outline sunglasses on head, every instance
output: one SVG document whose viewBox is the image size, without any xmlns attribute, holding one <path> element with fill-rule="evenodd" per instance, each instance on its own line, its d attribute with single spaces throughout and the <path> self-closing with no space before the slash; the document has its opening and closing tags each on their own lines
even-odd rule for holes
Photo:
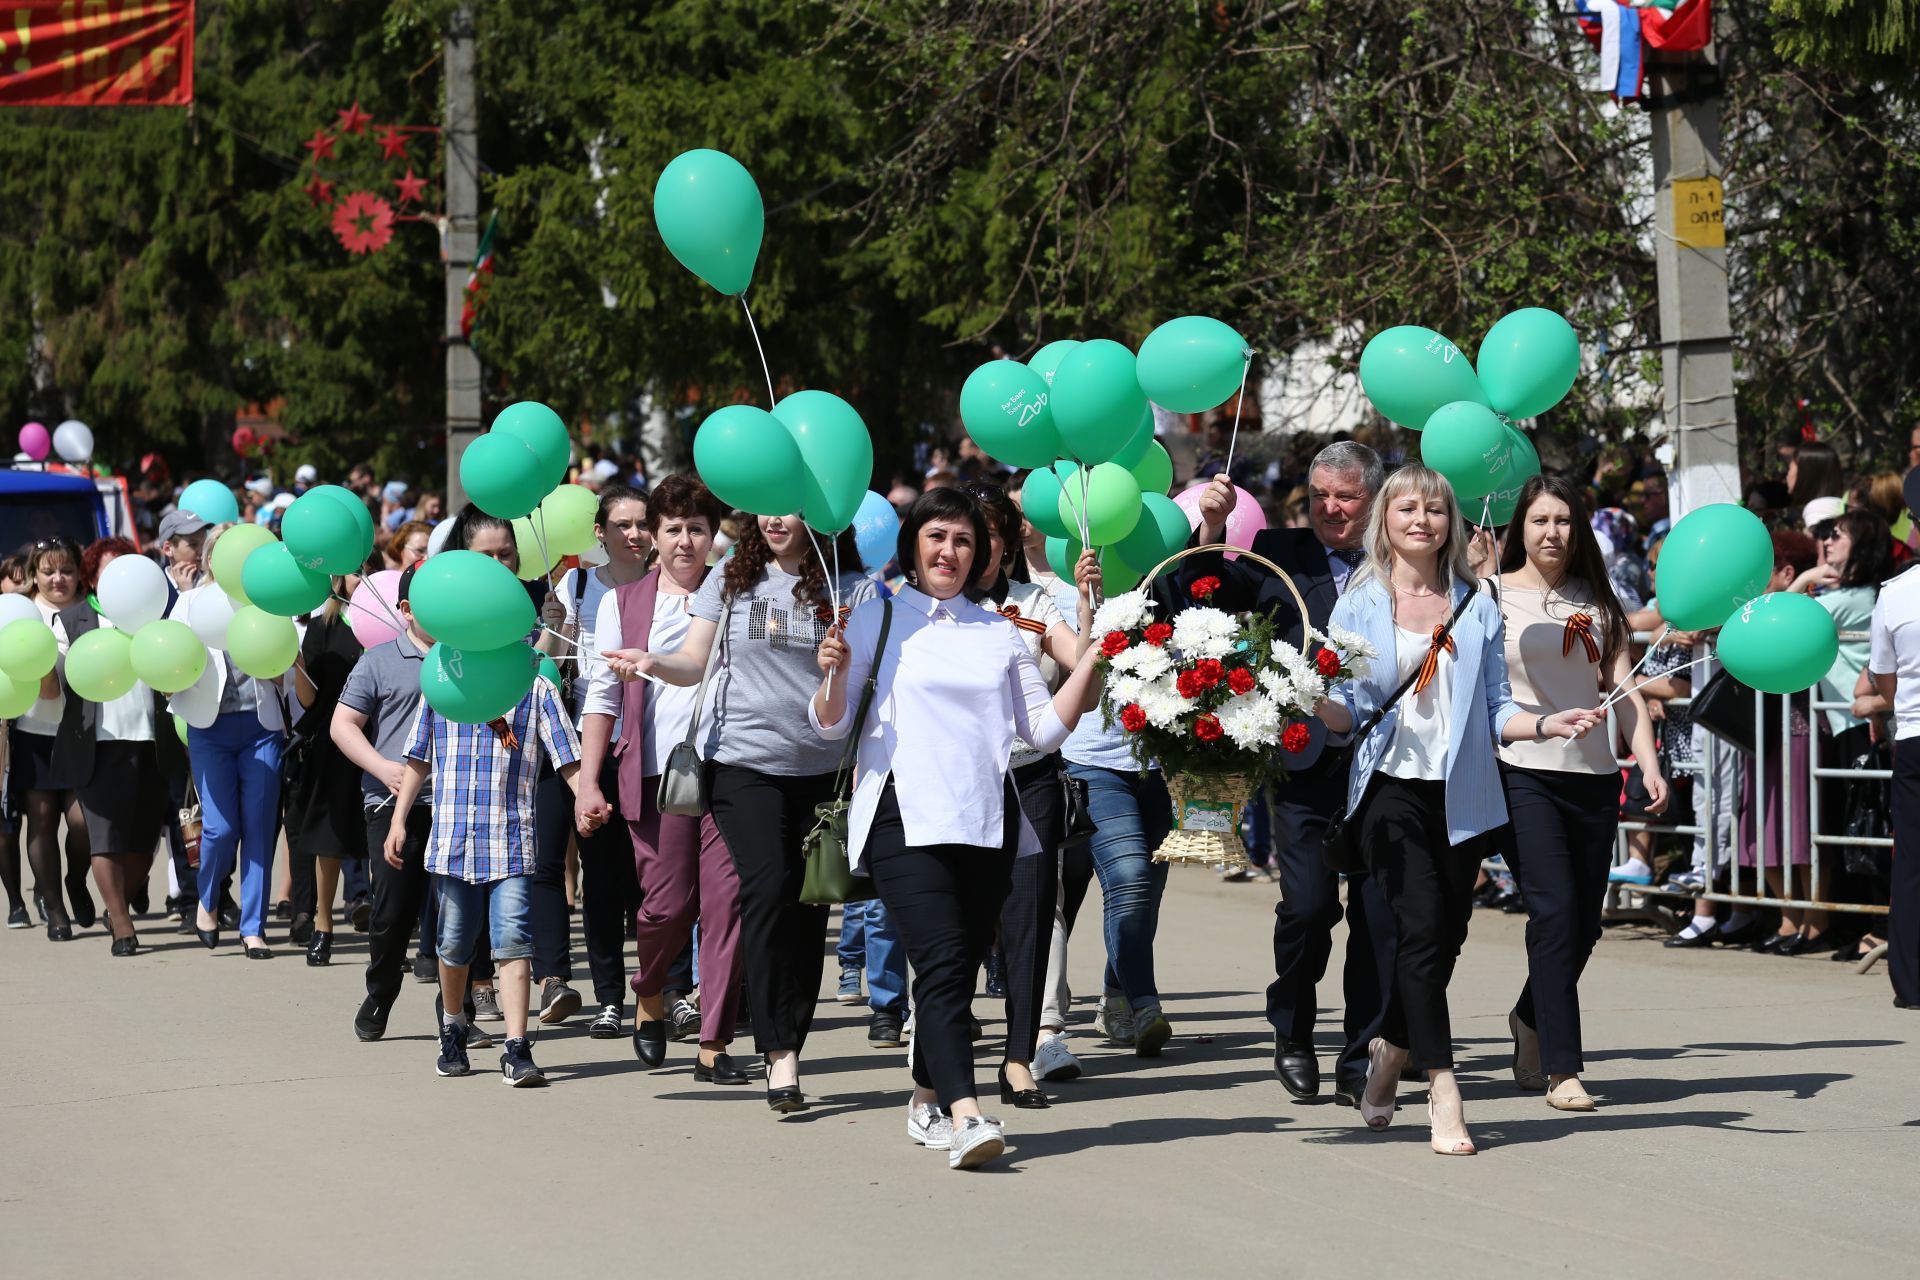
<svg viewBox="0 0 1920 1280">
<path fill-rule="evenodd" d="M 1817 541 L 1824 541 L 1834 537 L 1838 530 L 1837 519 L 1828 519 L 1819 522 L 1813 526 L 1810 532 Z"/>
</svg>

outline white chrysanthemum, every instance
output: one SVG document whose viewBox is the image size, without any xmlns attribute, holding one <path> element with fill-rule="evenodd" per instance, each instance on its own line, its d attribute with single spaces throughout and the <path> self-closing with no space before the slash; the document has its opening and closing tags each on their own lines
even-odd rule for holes
<svg viewBox="0 0 1920 1280">
<path fill-rule="evenodd" d="M 1128 631 L 1144 625 L 1150 615 L 1151 609 L 1148 593 L 1137 590 L 1108 598 L 1095 613 L 1092 624 L 1092 632 L 1097 638 L 1115 630 Z"/>
<path fill-rule="evenodd" d="M 1142 644 L 1134 647 L 1130 652 L 1132 656 L 1131 671 L 1145 681 L 1155 681 L 1168 674 L 1173 666 L 1172 660 L 1163 648 L 1148 644 Z"/>
<path fill-rule="evenodd" d="M 1197 608 L 1183 611 L 1174 619 L 1172 643 L 1184 656 L 1194 659 L 1220 659 L 1232 652 L 1237 641 L 1239 625 L 1232 616 L 1216 609 Z"/>
<path fill-rule="evenodd" d="M 1378 656 L 1376 648 L 1362 635 L 1339 626 L 1335 625 L 1329 628 L 1329 642 L 1340 653 L 1350 659 L 1370 659 Z"/>
<path fill-rule="evenodd" d="M 1271 698 L 1255 693 L 1232 698 L 1216 713 L 1226 735 L 1236 746 L 1249 751 L 1276 745 L 1279 741 L 1284 719 L 1279 706 Z"/>
<path fill-rule="evenodd" d="M 1314 665 L 1302 652 L 1284 641 L 1275 640 L 1272 645 L 1273 661 L 1287 673 L 1288 679 L 1298 697 L 1309 703 L 1323 694 L 1325 686 Z"/>
<path fill-rule="evenodd" d="M 1299 706 L 1298 698 L 1290 678 L 1284 670 L 1277 668 L 1267 668 L 1259 673 L 1257 677 L 1259 686 L 1267 696 L 1274 700 L 1279 706 Z"/>
<path fill-rule="evenodd" d="M 1139 675 L 1125 674 L 1113 678 L 1108 682 L 1107 690 L 1112 706 L 1121 707 L 1137 701 L 1147 684 Z"/>
<path fill-rule="evenodd" d="M 1135 700 L 1153 727 L 1164 730 L 1173 728 L 1190 703 L 1179 694 L 1171 677 L 1164 676 L 1145 685 Z"/>
</svg>

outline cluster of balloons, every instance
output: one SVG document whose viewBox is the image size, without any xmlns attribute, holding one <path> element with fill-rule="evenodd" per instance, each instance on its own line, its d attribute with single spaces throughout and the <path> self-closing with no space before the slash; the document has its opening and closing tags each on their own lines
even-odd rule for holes
<svg viewBox="0 0 1920 1280">
<path fill-rule="evenodd" d="M 70 464 L 83 464 L 92 457 L 95 442 L 91 429 L 84 423 L 70 418 L 51 430 L 39 422 L 28 422 L 20 428 L 17 438 L 18 450 L 34 461 L 45 461 L 51 451 Z"/>
<path fill-rule="evenodd" d="M 1811 687 L 1831 670 L 1840 645 L 1834 615 L 1810 596 L 1793 592 L 1766 592 L 1775 567 L 1771 537 L 1761 519 L 1741 506 L 1723 503 L 1698 508 L 1675 523 L 1664 542 L 1654 584 L 1662 618 L 1682 632 L 1720 628 L 1716 655 L 1729 672 L 1753 689 L 1776 694 L 1797 693 Z"/>
<path fill-rule="evenodd" d="M 1540 471 L 1538 454 L 1525 434 L 1511 425 L 1512 420 L 1537 416 L 1558 404 L 1571 389 L 1580 369 L 1578 337 L 1562 315 L 1542 308 L 1522 308 L 1499 319 L 1484 337 L 1476 366 L 1445 336 L 1421 326 L 1395 326 L 1375 335 L 1362 351 L 1359 372 L 1362 387 L 1376 409 L 1393 422 L 1420 431 L 1422 463 L 1448 477 L 1470 517 L 1476 503 L 1490 510 L 1490 523 L 1501 526 L 1512 519 L 1521 486 Z"/>
</svg>

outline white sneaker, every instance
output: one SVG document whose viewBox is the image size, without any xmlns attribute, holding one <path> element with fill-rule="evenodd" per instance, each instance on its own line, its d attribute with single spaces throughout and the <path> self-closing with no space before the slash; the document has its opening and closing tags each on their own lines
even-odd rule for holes
<svg viewBox="0 0 1920 1280">
<path fill-rule="evenodd" d="M 1135 1038 L 1135 1033 L 1132 1009 L 1125 996 L 1120 994 L 1108 994 L 1094 1017 L 1094 1027 L 1109 1043 L 1120 1046 L 1131 1046 Z"/>
<path fill-rule="evenodd" d="M 1065 1035 L 1054 1035 L 1043 1040 L 1038 1047 L 1032 1067 L 1032 1071 L 1036 1079 L 1044 1081 L 1073 1079 L 1082 1075 L 1082 1065 L 1067 1047 Z"/>
<path fill-rule="evenodd" d="M 930 1149 L 948 1149 L 952 1136 L 953 1128 L 951 1119 L 939 1108 L 930 1104 L 917 1106 L 909 1103 L 907 1120 L 907 1134 L 912 1141 Z"/>
<path fill-rule="evenodd" d="M 953 1169 L 966 1169 L 978 1167 L 1000 1155 L 1005 1149 L 1004 1133 L 999 1121 L 985 1117 L 970 1117 L 951 1128 L 949 1138 L 949 1166 Z"/>
</svg>

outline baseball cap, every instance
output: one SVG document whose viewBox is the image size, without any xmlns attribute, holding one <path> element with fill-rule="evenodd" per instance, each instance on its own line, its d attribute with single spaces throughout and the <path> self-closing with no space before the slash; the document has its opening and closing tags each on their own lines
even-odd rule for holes
<svg viewBox="0 0 1920 1280">
<path fill-rule="evenodd" d="M 158 526 L 158 539 L 164 542 L 171 539 L 191 536 L 204 530 L 209 527 L 208 522 L 192 512 L 180 508 L 176 508 L 163 515 Z"/>
<path fill-rule="evenodd" d="M 295 498 L 291 493 L 281 492 L 275 496 L 270 505 L 273 509 L 283 511 L 293 505 Z"/>
<path fill-rule="evenodd" d="M 612 479 L 618 475 L 620 470 L 619 465 L 608 459 L 600 459 L 593 465 L 592 472 L 598 479 L 603 481 Z"/>
<path fill-rule="evenodd" d="M 313 485 L 318 479 L 317 468 L 311 464 L 303 464 L 297 468 L 295 475 L 296 484 Z"/>
<path fill-rule="evenodd" d="M 1808 529 L 1812 529 L 1823 522 L 1836 519 L 1845 512 L 1845 504 L 1841 498 L 1833 496 L 1815 497 L 1804 506 L 1802 516 L 1802 524 Z"/>
<path fill-rule="evenodd" d="M 247 482 L 246 489 L 262 497 L 270 497 L 273 493 L 274 488 L 272 480 L 265 476 L 259 476 Z"/>
</svg>

